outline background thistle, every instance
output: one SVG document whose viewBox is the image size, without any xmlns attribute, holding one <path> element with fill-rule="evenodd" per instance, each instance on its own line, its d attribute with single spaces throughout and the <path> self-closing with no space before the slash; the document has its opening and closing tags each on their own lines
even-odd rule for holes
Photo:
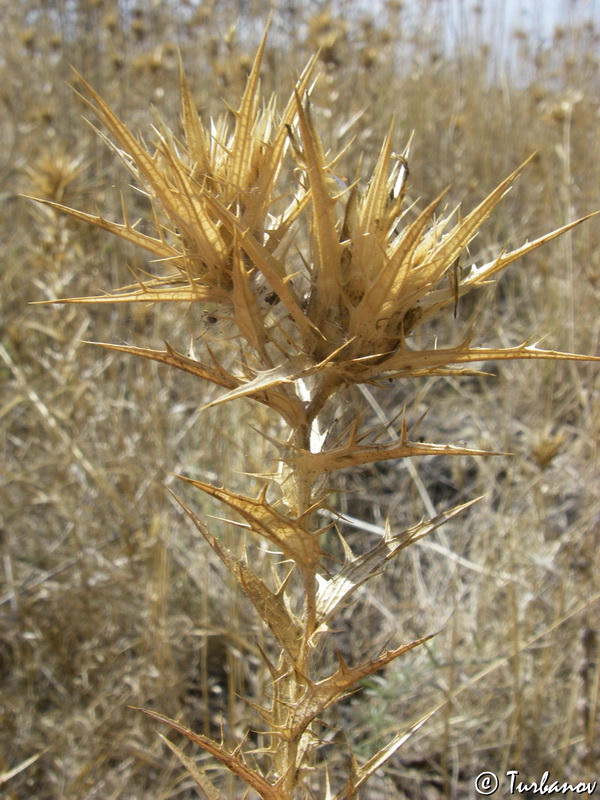
<svg viewBox="0 0 600 800">
<path fill-rule="evenodd" d="M 140 144 L 97 96 L 91 95 L 120 152 L 153 203 L 149 223 L 132 223 L 127 213 L 118 224 L 96 216 L 92 221 L 147 249 L 162 263 L 153 276 L 136 269 L 136 283 L 99 302 L 183 301 L 185 313 L 198 320 L 198 305 L 216 326 L 229 325 L 235 333 L 220 347 L 217 333 L 195 340 L 188 351 L 168 345 L 161 351 L 122 345 L 109 346 L 174 366 L 221 387 L 221 394 L 208 394 L 206 406 L 218 407 L 247 396 L 283 418 L 284 426 L 251 411 L 272 450 L 267 471 L 250 492 L 220 488 L 219 476 L 186 482 L 242 514 L 243 524 L 267 540 L 264 548 L 248 545 L 248 561 L 236 545 L 227 547 L 192 510 L 197 500 L 183 502 L 199 528 L 261 615 L 276 642 L 261 645 L 271 672 L 265 696 L 249 695 L 263 720 L 251 722 L 249 728 L 282 727 L 291 732 L 284 746 L 267 734 L 259 741 L 260 756 L 253 741 L 235 752 L 235 736 L 218 745 L 197 734 L 191 734 L 261 792 L 290 792 L 292 780 L 305 788 L 320 778 L 301 770 L 318 762 L 325 730 L 315 725 L 322 712 L 358 678 L 363 680 L 421 639 L 408 637 L 409 645 L 372 650 L 370 660 L 330 661 L 335 615 L 394 554 L 455 512 L 451 511 L 421 525 L 396 528 L 372 545 L 347 548 L 328 530 L 332 488 L 343 485 L 336 476 L 340 470 L 415 455 L 458 456 L 484 452 L 484 448 L 429 443 L 413 432 L 422 414 L 407 388 L 395 422 L 372 419 L 390 378 L 479 378 L 468 364 L 484 360 L 559 356 L 527 344 L 505 347 L 475 347 L 469 325 L 458 336 L 440 337 L 439 320 L 462 315 L 467 293 L 510 262 L 515 252 L 484 260 L 484 268 L 456 259 L 515 178 L 515 173 L 463 220 L 435 207 L 411 209 L 405 195 L 409 153 L 394 155 L 389 131 L 368 184 L 337 178 L 344 155 L 327 156 L 316 132 L 316 112 L 309 102 L 310 64 L 280 120 L 271 102 L 271 118 L 259 109 L 256 61 L 230 136 L 221 122 L 208 137 L 191 110 L 179 137 L 159 123 L 156 150 Z M 346 783 L 331 791 L 348 797 L 406 737 L 400 736 L 371 759 L 363 756 Z M 294 718 L 288 710 L 300 691 L 306 705 Z M 267 551 L 275 546 L 283 556 L 264 571 Z M 266 189 L 258 205 L 250 201 L 255 181 Z M 296 166 L 295 181 L 286 174 L 284 153 Z M 194 168 L 203 152 L 210 152 L 203 172 Z M 160 619 L 160 585 L 157 580 L 156 613 Z M 194 778 L 208 787 L 206 776 L 200 772 Z M 303 658 L 306 669 L 289 670 Z M 308 693 L 308 680 L 319 687 Z M 252 161 L 260 170 L 244 169 Z"/>
</svg>

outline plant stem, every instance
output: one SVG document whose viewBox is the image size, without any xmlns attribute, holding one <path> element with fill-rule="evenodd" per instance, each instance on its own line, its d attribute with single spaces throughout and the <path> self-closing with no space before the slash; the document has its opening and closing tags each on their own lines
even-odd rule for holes
<svg viewBox="0 0 600 800">
<path fill-rule="evenodd" d="M 303 594 L 301 623 L 302 629 L 302 638 L 296 658 L 282 652 L 280 657 L 277 681 L 280 685 L 274 687 L 273 702 L 274 719 L 282 734 L 273 738 L 275 753 L 274 763 L 282 781 L 280 788 L 284 797 L 294 798 L 298 782 L 299 768 L 308 761 L 301 743 L 307 726 L 294 724 L 294 713 L 306 690 L 306 679 L 311 680 L 313 671 L 314 643 L 312 639 L 317 623 L 317 567 L 302 570 L 301 585 Z M 323 400 L 322 387 L 318 384 L 312 392 L 305 383 L 301 389 L 301 399 L 305 402 L 306 413 L 305 420 L 293 429 L 289 438 L 290 444 L 295 448 L 306 451 L 312 451 L 311 445 L 321 438 L 318 423 L 318 412 L 309 415 L 309 409 L 315 409 L 315 398 L 320 397 L 318 405 L 322 408 Z M 309 536 L 317 535 L 313 521 L 314 514 L 306 514 L 313 502 L 314 479 L 297 470 L 293 470 L 290 476 L 293 492 L 289 499 L 298 518 L 305 514 L 301 523 Z"/>
</svg>

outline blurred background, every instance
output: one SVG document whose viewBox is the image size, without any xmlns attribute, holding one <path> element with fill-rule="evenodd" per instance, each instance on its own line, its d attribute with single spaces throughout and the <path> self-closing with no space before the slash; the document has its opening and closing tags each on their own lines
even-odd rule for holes
<svg viewBox="0 0 600 800">
<path fill-rule="evenodd" d="M 211 335 L 202 309 L 36 305 L 31 302 L 101 293 L 132 282 L 131 268 L 154 270 L 146 255 L 21 196 L 39 196 L 120 221 L 122 197 L 132 218 L 148 214 L 146 198 L 130 186 L 130 174 L 87 122 L 93 118 L 73 90 L 76 69 L 148 145 L 160 120 L 180 133 L 179 58 L 183 63 L 203 120 L 236 106 L 269 13 L 272 21 L 261 77 L 265 97 L 276 91 L 281 109 L 304 62 L 319 49 L 319 79 L 312 94 L 315 118 L 326 147 L 336 150 L 353 141 L 339 169 L 349 180 L 368 171 L 395 114 L 395 148 L 401 152 L 411 137 L 409 200 L 426 203 L 451 183 L 450 201 L 467 213 L 533 151 L 536 157 L 470 247 L 469 257 L 479 263 L 600 207 L 600 2 L 579 0 L 477 2 L 456 0 L 150 2 L 94 0 L 0 0 L 0 549 L 0 787 L 9 800 L 194 798 L 194 789 L 147 719 L 127 706 L 147 706 L 231 742 L 257 721 L 237 695 L 259 696 L 267 682 L 255 647 L 265 634 L 167 491 L 173 488 L 202 515 L 222 512 L 179 485 L 170 473 L 181 473 L 251 493 L 261 484 L 250 475 L 271 469 L 273 454 L 255 430 L 277 433 L 276 421 L 250 400 L 198 412 L 217 392 L 171 370 L 82 344 L 86 340 L 184 348 Z M 363 760 L 431 708 L 442 708 L 394 757 L 364 798 L 471 798 L 474 777 L 483 770 L 517 769 L 528 779 L 592 780 L 598 773 L 600 499 L 598 494 L 599 370 L 593 364 L 514 363 L 488 367 L 489 377 L 431 379 L 373 392 L 371 407 L 393 419 L 406 403 L 409 423 L 427 440 L 502 450 L 513 455 L 475 461 L 464 457 L 379 465 L 338 477 L 337 507 L 355 521 L 343 528 L 352 546 L 360 547 L 389 523 L 395 530 L 478 495 L 484 499 L 399 560 L 340 622 L 335 643 L 346 659 L 439 630 L 439 636 L 393 664 L 334 711 L 324 756 L 344 775 L 343 742 L 348 739 Z M 532 334 L 547 348 L 600 355 L 600 221 L 594 219 L 508 269 L 496 287 L 462 303 L 434 333 L 457 343 L 474 325 L 478 344 L 518 345 Z M 217 519 L 209 524 L 233 548 L 243 548 L 239 532 Z M 240 797 L 239 788 L 224 778 L 224 796 Z M 208 759 L 190 747 L 186 752 L 208 768 Z"/>
</svg>

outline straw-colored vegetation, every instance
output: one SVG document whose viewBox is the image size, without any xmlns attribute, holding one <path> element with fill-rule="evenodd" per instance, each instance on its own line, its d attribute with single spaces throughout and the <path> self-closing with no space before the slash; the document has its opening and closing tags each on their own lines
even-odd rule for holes
<svg viewBox="0 0 600 800">
<path fill-rule="evenodd" d="M 486 41 L 483 16 L 465 18 L 452 56 L 435 8 L 423 2 L 419 28 L 410 29 L 408 10 L 390 2 L 376 19 L 345 3 L 306 19 L 294 8 L 276 9 L 268 37 L 259 42 L 267 9 L 250 5 L 239 19 L 226 3 L 117 10 L 100 2 L 38 12 L 6 5 L 4 99 L 6 105 L 2 371 L 5 456 L 1 662 L 3 684 L 0 780 L 11 798 L 243 796 L 266 797 L 466 797 L 479 771 L 517 769 L 536 779 L 547 769 L 564 779 L 592 779 L 597 757 L 598 668 L 596 547 L 600 509 L 594 488 L 599 421 L 597 364 L 558 352 L 598 352 L 598 218 L 577 224 L 597 207 L 597 33 L 583 19 L 534 50 L 533 32 L 515 32 L 511 55 Z M 77 119 L 74 84 L 101 136 Z M 78 301 L 41 307 L 27 301 L 69 297 Z M 44 200 L 33 207 L 18 192 Z"/>
</svg>

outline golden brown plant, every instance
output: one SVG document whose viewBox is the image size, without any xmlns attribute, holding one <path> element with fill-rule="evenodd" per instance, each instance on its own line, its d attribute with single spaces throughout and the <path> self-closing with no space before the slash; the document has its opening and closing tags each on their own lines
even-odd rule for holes
<svg viewBox="0 0 600 800">
<path fill-rule="evenodd" d="M 280 115 L 273 99 L 261 100 L 259 74 L 266 39 L 262 40 L 232 127 L 224 115 L 206 128 L 198 117 L 183 70 L 181 76 L 183 138 L 179 139 L 165 124 L 158 125 L 154 149 L 143 144 L 85 81 L 86 103 L 112 135 L 112 147 L 151 201 L 154 234 L 141 231 L 124 210 L 122 223 L 42 201 L 147 250 L 162 269 L 109 295 L 60 301 L 83 303 L 198 303 L 234 326 L 236 358 L 225 360 L 207 346 L 204 361 L 166 346 L 164 350 L 109 344 L 101 346 L 169 365 L 227 390 L 213 405 L 247 397 L 264 405 L 281 418 L 280 435 L 269 439 L 279 452 L 279 464 L 256 498 L 185 477 L 180 478 L 237 513 L 239 528 L 253 532 L 273 554 L 272 573 L 263 577 L 253 568 L 251 552 L 243 559 L 229 550 L 182 500 L 185 511 L 239 585 L 272 636 L 275 652 L 261 653 L 270 677 L 270 696 L 248 700 L 262 721 L 262 747 L 240 742 L 231 748 L 154 711 L 146 711 L 204 748 L 262 798 L 276 800 L 313 796 L 317 785 L 327 798 L 352 798 L 427 717 L 398 735 L 362 766 L 352 757 L 346 783 L 333 790 L 327 766 L 318 761 L 323 713 L 366 678 L 430 637 L 426 636 L 348 665 L 339 654 L 337 667 L 328 666 L 322 655 L 338 611 L 352 602 L 358 588 L 380 572 L 401 551 L 465 509 L 461 505 L 400 532 L 388 531 L 375 546 L 356 556 L 342 538 L 342 564 L 324 546 L 327 525 L 318 517 L 332 492 L 332 475 L 340 470 L 387 460 L 425 455 L 492 455 L 463 446 L 410 440 L 404 413 L 399 435 L 389 443 L 378 442 L 379 430 L 364 431 L 359 411 L 336 437 L 328 434 L 326 418 L 343 409 L 350 387 L 426 376 L 479 374 L 470 364 L 515 359 L 592 360 L 585 356 L 540 349 L 529 341 L 510 347 L 474 346 L 472 334 L 455 343 L 428 339 L 427 322 L 455 311 L 462 296 L 491 282 L 507 265 L 581 223 L 580 219 L 481 265 L 462 270 L 459 262 L 480 228 L 526 166 L 522 164 L 467 215 L 439 210 L 446 190 L 421 210 L 406 206 L 408 148 L 400 155 L 393 150 L 393 122 L 383 143 L 370 180 L 347 183 L 335 172 L 344 152 L 331 156 L 325 152 L 314 123 L 309 94 L 317 59 L 310 60 Z M 208 798 L 223 797 L 213 780 L 171 742 L 167 742 Z M 296 166 L 292 178 L 285 172 L 288 156 Z"/>
</svg>

